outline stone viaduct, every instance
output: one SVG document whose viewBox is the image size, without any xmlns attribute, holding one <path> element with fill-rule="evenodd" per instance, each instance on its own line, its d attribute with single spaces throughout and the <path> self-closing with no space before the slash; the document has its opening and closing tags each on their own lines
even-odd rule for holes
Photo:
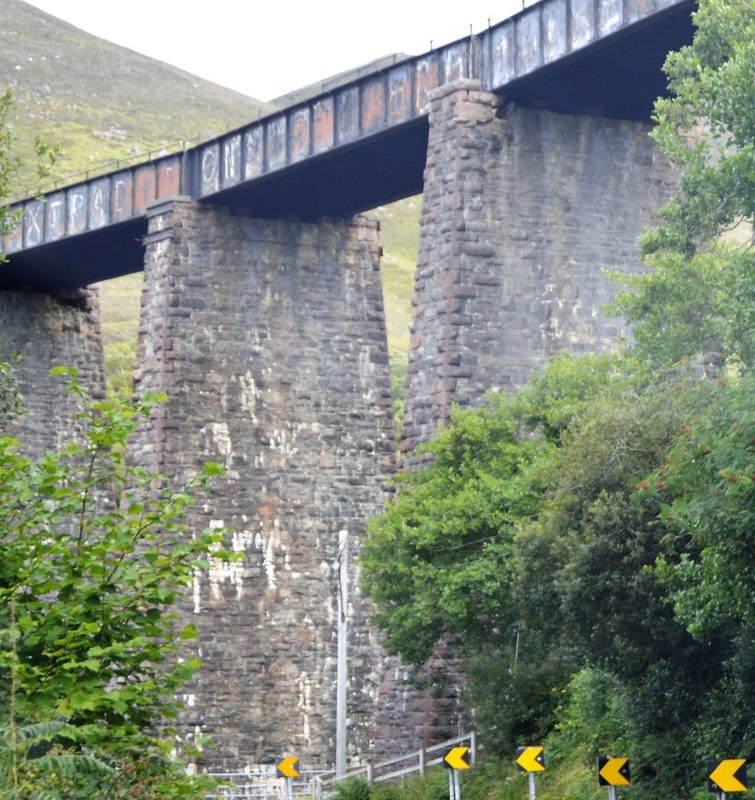
<svg viewBox="0 0 755 800">
<path fill-rule="evenodd" d="M 647 135 L 652 100 L 664 91 L 663 56 L 691 39 L 691 0 L 542 0 L 487 31 L 394 64 L 194 148 L 20 203 L 21 225 L 2 242 L 10 261 L 0 272 L 3 345 L 21 352 L 20 384 L 26 405 L 24 424 L 36 447 L 53 445 L 67 426 L 70 409 L 47 374 L 54 364 L 75 365 L 96 392 L 103 389 L 102 351 L 95 282 L 131 271 L 145 271 L 135 388 L 168 392 L 171 400 L 134 444 L 135 458 L 180 480 L 208 459 L 224 462 L 227 474 L 196 512 L 196 526 L 226 525 L 242 560 L 197 578 L 183 613 L 198 620 L 203 669 L 185 697 L 184 733 L 207 732 L 216 740 L 207 762 L 211 767 L 242 767 L 296 752 L 306 764 L 327 765 L 384 753 L 387 743 L 420 746 L 436 734 L 433 703 L 400 685 L 400 667 L 383 654 L 358 585 L 358 556 L 366 519 L 381 511 L 387 479 L 396 467 L 377 224 L 359 214 L 381 204 L 424 191 L 402 449 L 410 451 L 446 420 L 452 403 L 470 404 L 489 388 L 515 388 L 558 350 L 589 351 L 611 344 L 623 330 L 600 313 L 612 293 L 601 269 L 638 270 L 635 242 L 675 184 Z"/>
</svg>

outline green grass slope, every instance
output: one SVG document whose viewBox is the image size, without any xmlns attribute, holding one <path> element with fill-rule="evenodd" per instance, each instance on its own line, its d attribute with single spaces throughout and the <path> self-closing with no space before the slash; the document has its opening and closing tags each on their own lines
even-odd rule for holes
<svg viewBox="0 0 755 800">
<path fill-rule="evenodd" d="M 11 87 L 18 107 L 12 124 L 19 141 L 21 157 L 30 162 L 32 137 L 36 134 L 48 143 L 61 145 L 62 156 L 55 169 L 55 178 L 97 166 L 106 161 L 136 156 L 165 148 L 183 140 L 193 141 L 208 138 L 271 110 L 272 106 L 204 80 L 183 71 L 91 35 L 20 0 L 3 0 L 0 6 L 0 71 L 2 88 Z"/>
</svg>

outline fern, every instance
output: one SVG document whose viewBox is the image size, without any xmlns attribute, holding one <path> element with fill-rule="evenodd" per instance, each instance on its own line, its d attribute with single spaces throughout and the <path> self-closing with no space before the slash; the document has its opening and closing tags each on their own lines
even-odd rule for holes
<svg viewBox="0 0 755 800">
<path fill-rule="evenodd" d="M 62 721 L 53 720 L 22 726 L 0 726 L 0 796 L 7 800 L 58 800 L 67 795 L 64 787 L 82 776 L 105 778 L 113 775 L 114 771 L 110 766 L 90 754 L 64 750 L 61 742 L 65 741 L 69 746 L 82 739 L 82 733 L 78 728 Z"/>
</svg>

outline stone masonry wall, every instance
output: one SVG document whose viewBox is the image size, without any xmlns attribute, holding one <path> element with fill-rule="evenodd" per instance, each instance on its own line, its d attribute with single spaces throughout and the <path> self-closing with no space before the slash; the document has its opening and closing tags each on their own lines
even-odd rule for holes
<svg viewBox="0 0 755 800">
<path fill-rule="evenodd" d="M 382 509 L 385 480 L 395 468 L 389 373 L 380 277 L 377 224 L 360 218 L 314 224 L 246 218 L 228 210 L 179 201 L 152 209 L 147 246 L 136 389 L 167 391 L 171 401 L 141 435 L 134 457 L 181 479 L 207 459 L 222 462 L 227 473 L 197 510 L 195 526 L 228 525 L 232 546 L 244 559 L 198 577 L 182 614 L 200 628 L 199 650 L 204 666 L 185 696 L 187 707 L 181 723 L 185 736 L 199 730 L 212 736 L 216 744 L 207 754 L 207 767 L 233 769 L 274 761 L 286 753 L 299 755 L 303 767 L 332 765 L 335 759 L 337 654 L 339 603 L 344 603 L 347 631 L 347 753 L 349 760 L 367 755 L 373 741 L 380 652 L 368 628 L 355 565 L 366 517 Z"/>
<path fill-rule="evenodd" d="M 635 272 L 641 269 L 636 245 L 639 236 L 676 185 L 669 165 L 657 155 L 646 125 L 602 118 L 576 117 L 499 105 L 496 96 L 479 91 L 477 81 L 464 80 L 438 89 L 432 97 L 419 261 L 416 275 L 403 447 L 408 452 L 431 436 L 448 417 L 452 403 L 468 405 L 489 389 L 508 390 L 524 384 L 552 355 L 564 350 L 581 353 L 609 347 L 627 332 L 620 321 L 608 319 L 600 309 L 614 297 L 615 286 L 602 272 L 603 268 Z"/>
<path fill-rule="evenodd" d="M 96 399 L 104 396 L 104 359 L 100 320 L 99 297 L 96 289 L 82 289 L 56 296 L 38 293 L 15 291 L 0 291 L 0 355 L 7 358 L 12 352 L 19 353 L 21 360 L 15 371 L 16 386 L 21 396 L 23 413 L 13 426 L 27 451 L 33 455 L 57 446 L 76 433 L 74 416 L 81 409 L 78 400 L 68 394 L 60 380 L 50 375 L 51 369 L 58 366 L 72 367 L 78 370 L 81 382 Z"/>
</svg>

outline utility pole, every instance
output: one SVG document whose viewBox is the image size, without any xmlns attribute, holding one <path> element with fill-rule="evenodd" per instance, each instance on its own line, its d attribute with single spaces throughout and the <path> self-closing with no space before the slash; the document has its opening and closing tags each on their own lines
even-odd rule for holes
<svg viewBox="0 0 755 800">
<path fill-rule="evenodd" d="M 338 598 L 337 611 L 338 615 L 337 636 L 337 679 L 336 702 L 336 776 L 341 777 L 345 774 L 346 766 L 346 725 L 347 703 L 347 643 L 348 629 L 347 620 L 348 598 L 348 530 L 339 530 L 338 551 Z"/>
</svg>

